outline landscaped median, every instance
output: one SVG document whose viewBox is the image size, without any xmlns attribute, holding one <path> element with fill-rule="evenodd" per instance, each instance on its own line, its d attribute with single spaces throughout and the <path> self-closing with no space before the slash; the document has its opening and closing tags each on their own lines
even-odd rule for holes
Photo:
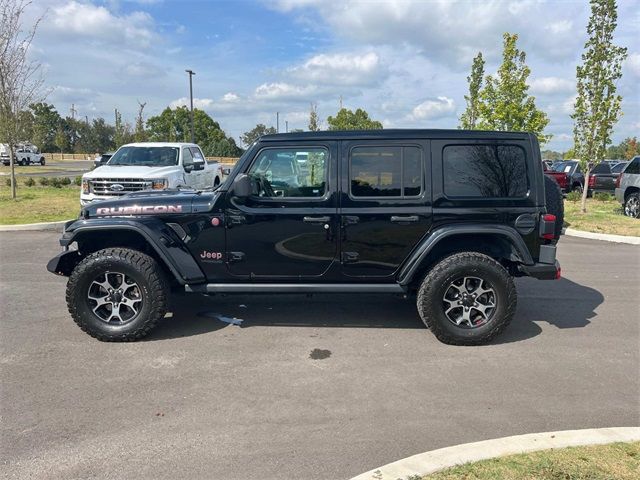
<svg viewBox="0 0 640 480">
<path fill-rule="evenodd" d="M 640 220 L 625 216 L 622 212 L 622 205 L 614 199 L 600 199 L 600 197 L 596 199 L 592 198 L 587 199 L 587 213 L 581 213 L 581 201 L 577 201 L 565 200 L 564 204 L 565 208 L 565 227 L 578 230 L 596 233 L 640 237 Z"/>
<path fill-rule="evenodd" d="M 0 225 L 15 225 L 35 223 L 59 221 L 77 218 L 80 210 L 79 198 L 80 194 L 79 187 L 74 184 L 68 185 L 61 185 L 62 179 L 53 183 L 60 186 L 50 186 L 51 179 L 46 180 L 48 184 L 44 186 L 39 183 L 39 179 L 34 179 L 35 184 L 31 186 L 24 185 L 28 179 L 20 178 L 17 184 L 17 199 L 11 199 L 11 190 L 3 180 L 0 189 Z"/>
</svg>

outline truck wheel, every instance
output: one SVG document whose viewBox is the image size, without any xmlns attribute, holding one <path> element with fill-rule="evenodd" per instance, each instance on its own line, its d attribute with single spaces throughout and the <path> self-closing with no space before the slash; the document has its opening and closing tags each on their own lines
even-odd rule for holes
<svg viewBox="0 0 640 480">
<path fill-rule="evenodd" d="M 220 186 L 220 178 L 216 176 L 214 181 L 214 185 L 212 186 L 217 187 L 219 184 Z"/>
<path fill-rule="evenodd" d="M 26 158 L 23 158 L 20 163 L 21 166 L 27 166 L 29 162 L 28 162 Z"/>
<path fill-rule="evenodd" d="M 45 159 L 43 156 L 40 160 L 40 164 L 41 166 L 45 166 Z"/>
<path fill-rule="evenodd" d="M 625 215 L 634 218 L 640 218 L 640 193 L 636 192 L 627 196 L 625 200 L 624 211 Z"/>
<path fill-rule="evenodd" d="M 441 342 L 454 345 L 476 345 L 486 343 L 506 328 L 515 313 L 517 296 L 513 280 L 505 268 L 492 258 L 476 252 L 462 252 L 447 257 L 434 266 L 421 284 L 417 299 L 417 308 L 423 321 Z"/>
<path fill-rule="evenodd" d="M 74 320 L 82 330 L 101 341 L 132 341 L 144 337 L 166 313 L 168 301 L 169 287 L 163 272 L 157 262 L 149 256 L 138 251 L 124 248 L 108 248 L 89 255 L 74 269 L 67 284 L 66 297 L 68 309 Z"/>
<path fill-rule="evenodd" d="M 547 176 L 544 176 L 545 182 L 545 201 L 548 214 L 549 213 L 555 215 L 556 219 L 555 226 L 555 230 L 554 235 L 557 240 L 561 235 L 564 221 L 564 206 L 562 192 L 559 186 L 555 180 Z"/>
</svg>

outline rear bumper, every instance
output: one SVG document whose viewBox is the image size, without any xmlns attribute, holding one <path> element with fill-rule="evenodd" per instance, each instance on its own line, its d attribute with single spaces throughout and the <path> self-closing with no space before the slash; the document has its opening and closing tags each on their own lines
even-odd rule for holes
<svg viewBox="0 0 640 480">
<path fill-rule="evenodd" d="M 556 260 L 554 264 L 540 263 L 536 263 L 532 265 L 520 265 L 520 271 L 526 275 L 541 280 L 555 280 L 561 278 L 561 268 L 559 262 Z"/>
</svg>

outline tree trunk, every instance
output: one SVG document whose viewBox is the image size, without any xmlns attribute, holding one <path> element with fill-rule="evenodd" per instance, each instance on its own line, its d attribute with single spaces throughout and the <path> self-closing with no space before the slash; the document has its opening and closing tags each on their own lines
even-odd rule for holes
<svg viewBox="0 0 640 480">
<path fill-rule="evenodd" d="M 585 213 L 587 212 L 586 207 L 586 203 L 588 191 L 589 179 L 590 173 L 590 169 L 586 169 L 584 185 L 583 186 L 582 196 L 581 201 L 581 213 Z"/>
<path fill-rule="evenodd" d="M 10 171 L 11 187 L 11 193 L 12 199 L 16 199 L 16 188 L 15 167 L 15 163 L 14 146 L 10 143 L 9 147 L 10 159 L 10 165 L 11 173 Z"/>
</svg>

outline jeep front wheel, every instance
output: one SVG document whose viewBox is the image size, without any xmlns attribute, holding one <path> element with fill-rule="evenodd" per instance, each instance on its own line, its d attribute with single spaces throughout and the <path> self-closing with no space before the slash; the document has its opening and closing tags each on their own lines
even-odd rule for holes
<svg viewBox="0 0 640 480">
<path fill-rule="evenodd" d="M 166 313 L 169 290 L 165 276 L 157 262 L 149 256 L 139 251 L 123 248 L 108 248 L 89 255 L 75 268 L 70 277 L 67 286 L 66 298 L 69 311 L 74 320 L 83 331 L 101 341 L 131 341 L 144 337 Z"/>
<path fill-rule="evenodd" d="M 511 277 L 505 268 L 495 260 L 483 254 L 472 252 L 462 252 L 447 257 L 434 266 L 420 286 L 417 299 L 417 308 L 423 321 L 441 342 L 456 345 L 476 345 L 486 343 L 506 328 L 515 313 L 517 298 L 515 286 Z"/>
</svg>

